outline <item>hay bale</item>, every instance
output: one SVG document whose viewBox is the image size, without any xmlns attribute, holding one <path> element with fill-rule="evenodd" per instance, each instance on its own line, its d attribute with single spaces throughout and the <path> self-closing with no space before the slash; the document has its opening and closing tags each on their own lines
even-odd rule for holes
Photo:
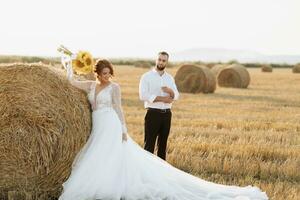
<svg viewBox="0 0 300 200">
<path fill-rule="evenodd" d="M 265 64 L 267 65 L 262 65 L 261 67 L 261 71 L 264 72 L 272 72 L 273 70 L 272 66 L 270 65 L 269 65 Z"/>
<path fill-rule="evenodd" d="M 202 64 L 204 65 L 210 69 L 211 69 L 217 64 L 215 63 L 204 63 L 206 64 Z M 200 65 L 202 65 L 201 63 Z"/>
<path fill-rule="evenodd" d="M 91 131 L 91 115 L 90 106 L 85 93 L 69 84 L 63 71 L 43 64 L 27 64 L 20 63 L 16 64 L 4 64 L 0 65 L 0 161 L 0 191 L 6 191 L 6 197 L 9 193 L 13 196 L 20 191 L 26 192 L 38 199 L 43 199 L 42 195 L 49 197 L 54 196 L 58 196 L 61 191 L 61 185 L 69 175 L 71 169 L 71 165 L 75 156 L 85 143 Z"/>
<path fill-rule="evenodd" d="M 247 88 L 250 83 L 250 75 L 246 68 L 242 65 L 238 64 L 234 64 L 230 65 L 221 70 L 217 78 L 217 79 L 219 86 L 224 87 L 243 88 Z"/>
<path fill-rule="evenodd" d="M 215 91 L 216 87 L 216 80 L 213 74 L 210 70 L 210 69 L 204 66 L 186 65 L 182 65 L 176 73 L 175 78 L 175 82 L 177 86 L 179 91 L 185 93 L 201 93 L 199 92 L 208 93 L 212 93 Z"/>
<path fill-rule="evenodd" d="M 300 73 L 300 64 L 297 64 L 296 66 L 295 64 L 292 70 L 293 73 Z"/>
<path fill-rule="evenodd" d="M 219 72 L 227 66 L 228 65 L 220 64 L 216 64 L 218 65 L 214 65 L 211 69 L 211 70 L 216 77 L 218 76 Z"/>
<path fill-rule="evenodd" d="M 10 200 L 31 200 L 33 199 L 33 195 L 32 197 L 31 193 L 22 192 L 10 191 L 9 191 L 7 195 L 7 199 Z"/>
</svg>

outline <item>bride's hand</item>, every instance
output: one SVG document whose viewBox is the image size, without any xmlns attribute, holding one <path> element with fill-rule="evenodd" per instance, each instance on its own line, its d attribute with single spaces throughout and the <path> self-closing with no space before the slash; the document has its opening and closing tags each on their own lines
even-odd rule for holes
<svg viewBox="0 0 300 200">
<path fill-rule="evenodd" d="M 124 133 L 122 135 L 122 142 L 125 141 L 127 141 L 127 135 L 128 134 Z"/>
</svg>

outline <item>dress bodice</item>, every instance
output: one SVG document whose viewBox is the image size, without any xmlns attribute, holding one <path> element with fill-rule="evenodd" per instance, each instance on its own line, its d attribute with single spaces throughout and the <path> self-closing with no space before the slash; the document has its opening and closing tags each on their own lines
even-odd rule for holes
<svg viewBox="0 0 300 200">
<path fill-rule="evenodd" d="M 124 133 L 127 133 L 127 129 L 123 112 L 121 105 L 121 93 L 120 86 L 116 83 L 112 82 L 96 94 L 96 88 L 97 82 L 93 82 L 90 87 L 90 90 L 88 94 L 88 98 L 91 105 L 93 111 L 99 110 L 105 108 L 113 108 L 117 114 L 122 124 L 122 129 Z"/>
<path fill-rule="evenodd" d="M 115 83 L 111 83 L 96 94 L 96 88 L 97 82 L 96 82 L 91 85 L 91 89 L 88 95 L 89 102 L 91 103 L 93 111 L 106 107 L 113 107 L 112 92 L 113 92 L 112 89 L 113 89 L 112 84 L 114 84 Z"/>
</svg>

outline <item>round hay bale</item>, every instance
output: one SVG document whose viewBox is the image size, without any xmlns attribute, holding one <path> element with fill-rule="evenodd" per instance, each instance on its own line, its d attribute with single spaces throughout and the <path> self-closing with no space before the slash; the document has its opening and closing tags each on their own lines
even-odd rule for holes
<svg viewBox="0 0 300 200">
<path fill-rule="evenodd" d="M 293 73 L 300 73 L 300 64 L 297 64 L 296 66 L 295 64 L 292 70 Z"/>
<path fill-rule="evenodd" d="M 43 64 L 29 64 L 19 63 L 17 64 L 4 64 L 0 65 L 0 167 L 0 191 L 25 191 L 30 193 L 36 199 L 49 198 L 45 194 L 56 197 L 60 194 L 61 185 L 68 176 L 71 170 L 71 166 L 75 156 L 85 143 L 91 131 L 91 114 L 90 105 L 86 97 L 86 93 L 72 86 L 66 79 L 63 70 L 54 68 Z"/>
<path fill-rule="evenodd" d="M 212 93 L 215 91 L 216 87 L 216 80 L 213 74 L 210 70 L 210 69 L 204 66 L 186 65 L 182 65 L 176 73 L 175 78 L 175 82 L 177 86 L 179 91 L 185 93 Z"/>
<path fill-rule="evenodd" d="M 272 72 L 273 70 L 272 66 L 270 65 L 262 65 L 261 67 L 261 71 L 264 72 Z"/>
<path fill-rule="evenodd" d="M 218 76 L 219 72 L 227 66 L 228 65 L 220 64 L 216 64 L 218 65 L 214 65 L 211 69 L 211 70 L 216 77 Z"/>
<path fill-rule="evenodd" d="M 224 87 L 243 88 L 247 88 L 250 83 L 250 75 L 246 68 L 242 65 L 238 64 L 233 64 L 226 67 L 219 72 L 217 79 L 219 86 Z"/>
<path fill-rule="evenodd" d="M 217 64 L 213 63 L 205 63 L 207 64 L 202 64 L 204 65 L 210 69 L 211 69 Z"/>
</svg>

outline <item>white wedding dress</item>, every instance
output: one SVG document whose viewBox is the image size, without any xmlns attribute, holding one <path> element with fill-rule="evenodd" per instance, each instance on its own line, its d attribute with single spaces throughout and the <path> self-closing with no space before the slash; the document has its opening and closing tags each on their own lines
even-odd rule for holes
<svg viewBox="0 0 300 200">
<path fill-rule="evenodd" d="M 122 142 L 122 133 L 127 132 L 124 118 L 121 106 L 121 99 L 120 88 L 118 84 L 113 82 L 99 92 L 95 99 L 95 90 L 96 82 L 93 82 L 88 93 L 88 98 L 93 108 L 92 117 L 92 131 L 86 144 L 77 155 L 73 163 L 71 175 L 63 185 L 63 191 L 58 200 L 95 200 L 97 199 L 108 200 L 203 200 L 264 200 L 268 199 L 267 195 L 258 188 L 250 186 L 245 187 L 229 186 L 208 182 L 177 169 L 158 157 L 146 151 L 133 141 L 129 135 L 127 141 Z"/>
</svg>

